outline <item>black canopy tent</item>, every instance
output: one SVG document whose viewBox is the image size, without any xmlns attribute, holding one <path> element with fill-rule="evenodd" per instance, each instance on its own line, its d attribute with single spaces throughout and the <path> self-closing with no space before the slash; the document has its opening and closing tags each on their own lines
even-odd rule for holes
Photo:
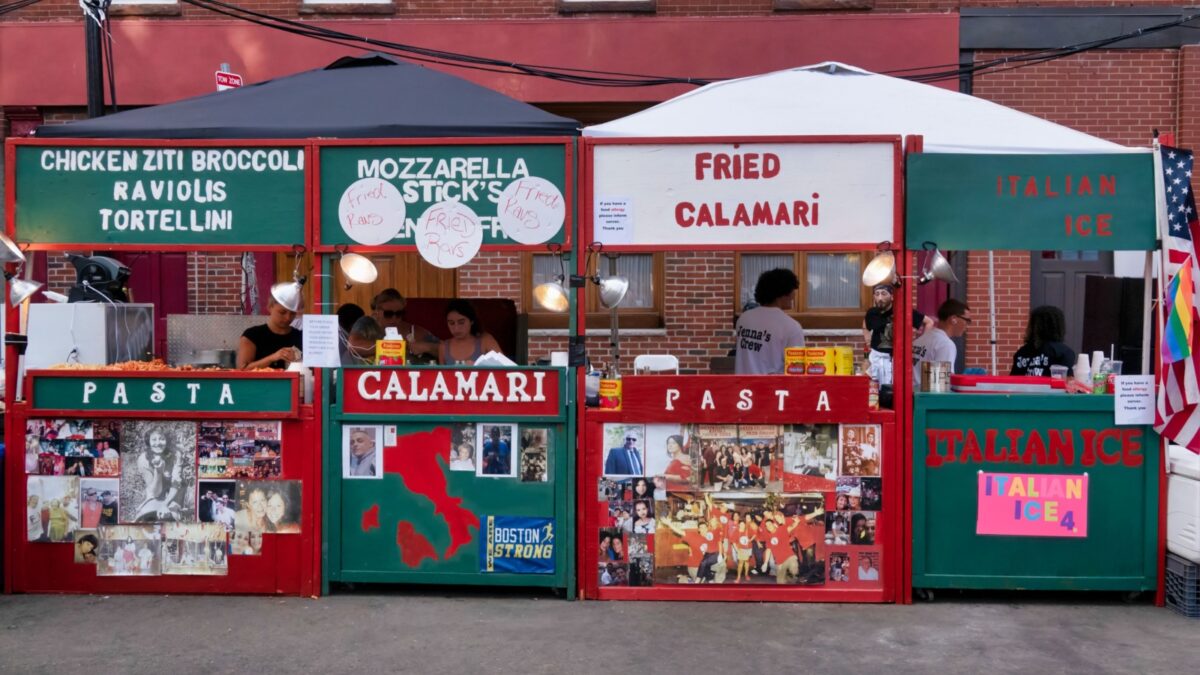
<svg viewBox="0 0 1200 675">
<path fill-rule="evenodd" d="M 60 125 L 42 125 L 35 136 L 44 138 L 267 139 L 292 138 L 364 138 L 573 136 L 579 133 L 579 122 L 546 112 L 482 86 L 391 56 L 377 53 L 359 57 L 343 57 L 325 67 L 286 76 L 237 89 Z"/>
</svg>

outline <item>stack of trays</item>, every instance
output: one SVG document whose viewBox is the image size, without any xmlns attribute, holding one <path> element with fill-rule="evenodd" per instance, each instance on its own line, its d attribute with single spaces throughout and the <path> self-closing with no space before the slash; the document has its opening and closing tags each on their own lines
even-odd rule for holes
<svg viewBox="0 0 1200 675">
<path fill-rule="evenodd" d="M 1017 393 L 1040 394 L 1066 394 L 1065 381 L 1046 377 L 1014 376 L 958 375 L 951 375 L 950 379 L 951 391 L 961 393 Z"/>
</svg>

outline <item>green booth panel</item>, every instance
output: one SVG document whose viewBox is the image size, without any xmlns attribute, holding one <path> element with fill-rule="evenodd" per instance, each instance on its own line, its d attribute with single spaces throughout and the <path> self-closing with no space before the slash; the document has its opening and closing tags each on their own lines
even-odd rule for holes
<svg viewBox="0 0 1200 675">
<path fill-rule="evenodd" d="M 1157 588 L 1157 549 L 1160 455 L 1159 439 L 1150 426 L 1114 426 L 1113 396 L 1090 395 L 915 394 L 913 437 L 913 588 L 1148 591 Z M 985 482 L 990 474 L 1020 474 L 1019 494 L 997 512 L 983 490 L 999 485 Z M 1082 502 L 1056 490 L 1069 481 L 1073 487 L 1085 486 Z M 1050 476 L 1063 477 L 1052 494 L 1044 487 L 1056 482 Z M 1070 504 L 1085 505 L 1086 513 L 1072 513 Z M 994 532 L 998 522 L 1004 534 L 977 534 L 979 530 Z M 981 520 L 981 507 L 990 517 Z"/>
</svg>

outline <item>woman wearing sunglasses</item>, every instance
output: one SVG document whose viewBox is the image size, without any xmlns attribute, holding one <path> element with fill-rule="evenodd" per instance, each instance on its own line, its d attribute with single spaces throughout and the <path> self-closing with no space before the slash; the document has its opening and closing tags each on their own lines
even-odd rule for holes
<svg viewBox="0 0 1200 675">
<path fill-rule="evenodd" d="M 959 300 L 951 298 L 942 303 L 938 310 L 936 323 L 913 342 L 914 383 L 920 383 L 920 363 L 924 361 L 933 362 L 946 362 L 951 364 L 951 373 L 957 354 L 957 347 L 952 340 L 964 335 L 971 322 L 970 309 L 967 304 Z"/>
<path fill-rule="evenodd" d="M 435 361 L 438 353 L 438 340 L 434 334 L 426 328 L 408 322 L 405 317 L 406 300 L 395 288 L 388 288 L 376 295 L 371 302 L 372 317 L 386 333 L 389 326 L 393 328 L 408 341 L 407 350 L 411 362 L 415 355 L 432 355 Z"/>
</svg>

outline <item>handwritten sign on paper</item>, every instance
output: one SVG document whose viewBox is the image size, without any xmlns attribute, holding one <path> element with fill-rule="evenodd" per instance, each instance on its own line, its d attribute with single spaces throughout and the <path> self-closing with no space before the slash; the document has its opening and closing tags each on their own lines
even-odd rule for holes
<svg viewBox="0 0 1200 675">
<path fill-rule="evenodd" d="M 978 474 L 978 509 L 976 534 L 984 535 L 1037 536 L 1046 537 L 1087 537 L 1088 475 L 986 473 L 981 470 Z"/>
<path fill-rule="evenodd" d="M 541 244 L 553 238 L 561 229 L 565 220 L 565 200 L 557 187 L 543 178 L 532 176 L 517 179 L 510 183 L 498 197 L 497 216 L 506 235 L 517 243 L 529 245 Z"/>
<path fill-rule="evenodd" d="M 1114 424 L 1119 425 L 1154 425 L 1155 409 L 1154 375 L 1123 375 L 1114 377 Z"/>
<path fill-rule="evenodd" d="M 398 188 L 388 181 L 377 178 L 364 178 L 355 181 L 342 194 L 338 209 L 339 222 L 347 235 L 356 242 L 365 245 L 380 245 L 390 242 L 404 228 L 406 213 L 406 204 Z"/>
<path fill-rule="evenodd" d="M 448 269 L 460 267 L 474 258 L 482 244 L 483 228 L 476 213 L 463 203 L 455 201 L 443 201 L 430 206 L 422 215 L 416 224 L 415 239 L 419 253 L 429 263 L 439 268 Z"/>
</svg>

